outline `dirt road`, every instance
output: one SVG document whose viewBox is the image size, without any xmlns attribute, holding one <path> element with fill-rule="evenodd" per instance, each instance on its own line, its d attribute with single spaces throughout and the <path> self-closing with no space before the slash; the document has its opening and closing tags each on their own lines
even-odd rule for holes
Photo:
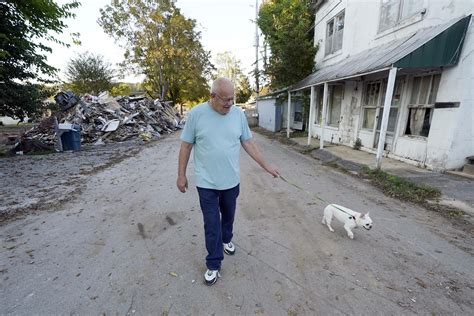
<svg viewBox="0 0 474 316">
<path fill-rule="evenodd" d="M 242 182 L 235 227 L 236 256 L 225 258 L 221 272 L 222 278 L 211 288 L 202 283 L 205 253 L 202 218 L 194 185 L 193 166 L 188 170 L 191 190 L 182 195 L 175 187 L 179 143 L 178 135 L 172 135 L 141 151 L 134 156 L 87 178 L 86 184 L 78 197 L 57 207 L 55 212 L 43 212 L 3 224 L 0 228 L 1 251 L 0 264 L 0 314 L 32 315 L 37 314 L 177 315 L 182 314 L 204 315 L 255 314 L 275 315 L 348 314 L 474 314 L 474 281 L 473 237 L 461 232 L 446 219 L 424 209 L 389 198 L 362 181 L 322 165 L 318 161 L 295 152 L 280 144 L 256 135 L 256 139 L 268 159 L 274 162 L 289 180 L 326 200 L 360 210 L 370 211 L 375 227 L 370 231 L 355 229 L 355 240 L 350 240 L 339 223 L 334 223 L 335 232 L 331 233 L 320 223 L 324 205 L 311 195 L 265 173 L 243 153 L 241 162 Z M 144 232 L 138 231 L 139 222 L 144 226 Z"/>
</svg>

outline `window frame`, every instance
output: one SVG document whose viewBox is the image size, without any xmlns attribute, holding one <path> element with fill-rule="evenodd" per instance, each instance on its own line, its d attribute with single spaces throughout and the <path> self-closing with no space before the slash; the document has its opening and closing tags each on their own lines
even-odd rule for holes
<svg viewBox="0 0 474 316">
<path fill-rule="evenodd" d="M 343 83 L 339 83 L 337 84 L 330 84 L 328 88 L 328 98 L 327 107 L 326 120 L 327 126 L 335 127 L 339 127 L 341 122 L 342 104 L 344 99 L 344 95 L 345 87 Z M 331 113 L 333 108 L 334 88 L 336 87 L 341 87 L 341 95 L 339 107 L 339 114 L 337 118 L 337 122 L 335 123 L 331 123 Z"/>
<path fill-rule="evenodd" d="M 343 9 L 329 20 L 328 20 L 326 24 L 325 47 L 325 57 L 336 53 L 342 50 L 344 33 L 345 23 L 345 9 Z M 342 24 L 343 26 L 341 30 L 338 30 L 338 25 L 337 23 L 339 18 L 343 17 L 342 18 Z M 338 36 L 341 38 L 340 43 L 340 47 L 336 48 Z M 332 24 L 332 33 L 329 37 L 329 25 Z"/>
<path fill-rule="evenodd" d="M 342 83 L 338 83 L 334 84 L 328 84 L 328 96 L 326 112 L 326 119 L 325 126 L 336 127 L 338 128 L 341 122 L 342 104 L 344 99 L 345 89 L 345 85 Z M 321 121 L 324 116 L 323 111 L 324 85 L 321 85 L 316 88 L 319 91 L 316 91 L 315 108 L 314 121 L 314 125 L 321 126 Z M 341 86 L 341 97 L 339 117 L 338 116 L 337 124 L 330 124 L 330 120 L 331 116 L 330 116 L 332 108 L 332 103 L 334 91 L 335 86 Z"/>
<path fill-rule="evenodd" d="M 375 80 L 367 82 L 364 86 L 364 92 L 362 102 L 362 107 L 363 113 L 362 111 L 361 129 L 364 130 L 369 131 L 373 131 L 377 124 L 376 119 L 378 112 L 378 108 L 381 101 L 381 97 L 383 86 L 382 81 L 380 78 L 379 80 Z M 367 94 L 369 86 L 370 85 L 375 85 L 378 84 L 379 86 L 377 99 L 374 104 L 370 105 L 366 105 L 367 100 L 368 96 Z M 375 110 L 374 119 L 371 127 L 364 127 L 364 121 L 366 110 L 366 109 L 370 109 Z"/>
<path fill-rule="evenodd" d="M 403 132 L 403 136 L 414 137 L 428 138 L 431 127 L 431 124 L 434 112 L 435 105 L 439 88 L 441 82 L 442 72 L 436 72 L 432 73 L 414 76 L 411 81 L 410 94 L 407 105 L 407 114 Z M 421 135 L 421 131 L 425 128 L 422 126 L 418 134 L 414 134 L 410 129 L 409 135 L 407 131 L 410 124 L 411 114 L 412 109 L 419 110 L 424 110 L 424 118 L 426 115 L 426 109 L 430 109 L 428 130 L 426 135 Z M 430 77 L 429 85 L 426 91 L 425 102 L 420 104 L 420 96 L 422 92 L 421 86 L 422 88 L 423 79 L 429 77 Z M 420 78 L 420 84 L 416 92 L 417 94 L 415 101 L 414 103 L 413 101 L 414 86 L 416 78 Z M 438 78 L 435 90 L 433 90 L 433 84 L 437 76 Z"/>
<path fill-rule="evenodd" d="M 364 86 L 362 101 L 362 108 L 360 128 L 361 130 L 366 131 L 376 132 L 380 131 L 380 126 L 385 104 L 384 103 L 388 81 L 388 78 L 380 78 L 382 79 L 373 80 L 366 82 Z M 397 132 L 397 126 L 402 105 L 403 93 L 404 87 L 406 83 L 406 77 L 402 76 L 396 78 L 395 84 L 389 111 L 397 110 L 396 115 L 393 116 L 389 114 L 389 119 L 386 134 L 392 136 Z M 375 85 L 375 84 L 379 85 L 378 97 L 375 103 L 370 105 L 366 105 L 368 94 L 367 93 L 369 85 Z M 376 109 L 371 127 L 364 127 L 365 109 Z M 397 88 L 400 89 L 398 103 L 394 105 L 394 96 L 397 91 Z M 389 130 L 390 122 L 390 118 L 394 118 L 395 120 L 393 124 L 393 130 Z"/>
<path fill-rule="evenodd" d="M 380 0 L 379 21 L 378 29 L 377 33 L 384 33 L 394 28 L 395 28 L 404 23 L 404 21 L 408 20 L 413 17 L 419 13 L 423 11 L 423 8 L 425 4 L 423 0 L 390 0 L 387 2 L 394 1 L 398 1 L 396 17 L 394 24 L 386 27 L 382 30 L 382 15 L 384 11 L 384 7 L 387 7 L 386 5 L 384 6 L 383 1 L 385 0 Z M 403 12 L 406 6 L 409 1 L 412 1 L 421 7 L 419 9 L 412 11 L 414 12 L 403 17 Z"/>
<path fill-rule="evenodd" d="M 320 126 L 323 114 L 322 116 L 323 99 L 324 89 L 324 85 L 318 85 L 320 86 L 316 86 L 315 100 L 315 107 L 314 124 Z"/>
</svg>

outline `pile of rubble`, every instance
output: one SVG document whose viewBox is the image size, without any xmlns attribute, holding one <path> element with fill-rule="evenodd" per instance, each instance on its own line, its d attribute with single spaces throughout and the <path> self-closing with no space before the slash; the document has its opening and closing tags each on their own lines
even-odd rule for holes
<svg viewBox="0 0 474 316">
<path fill-rule="evenodd" d="M 81 143 L 102 144 L 108 142 L 120 142 L 135 138 L 146 140 L 158 138 L 165 133 L 170 133 L 182 127 L 184 122 L 176 109 L 168 102 L 162 102 L 158 99 L 154 100 L 147 97 L 112 97 L 103 92 L 99 97 L 87 95 L 80 99 L 72 93 L 61 93 L 54 98 L 62 110 L 45 119 L 37 126 L 24 134 L 22 138 L 23 142 L 42 144 L 53 149 L 58 141 L 58 131 L 65 123 L 80 125 L 81 133 Z"/>
</svg>

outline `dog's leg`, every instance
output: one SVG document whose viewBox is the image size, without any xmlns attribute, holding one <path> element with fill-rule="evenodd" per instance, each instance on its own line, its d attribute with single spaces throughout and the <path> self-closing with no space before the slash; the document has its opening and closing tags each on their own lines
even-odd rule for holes
<svg viewBox="0 0 474 316">
<path fill-rule="evenodd" d="M 346 223 L 344 226 L 344 227 L 347 232 L 350 239 L 353 239 L 354 237 L 354 235 L 352 231 L 351 232 L 351 228 L 349 224 L 350 223 Z"/>
<path fill-rule="evenodd" d="M 323 215 L 322 222 L 323 225 L 326 225 L 326 217 L 327 216 Z"/>
<path fill-rule="evenodd" d="M 331 232 L 334 232 L 334 230 L 331 226 L 332 218 L 332 214 L 328 214 L 327 217 L 325 213 L 324 219 L 326 223 L 327 226 Z"/>
</svg>

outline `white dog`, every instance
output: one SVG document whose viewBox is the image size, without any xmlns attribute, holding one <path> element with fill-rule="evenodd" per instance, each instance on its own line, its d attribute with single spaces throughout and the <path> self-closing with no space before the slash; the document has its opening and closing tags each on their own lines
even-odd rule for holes
<svg viewBox="0 0 474 316">
<path fill-rule="evenodd" d="M 322 221 L 323 224 L 327 225 L 330 231 L 334 232 L 333 228 L 331 227 L 331 223 L 333 216 L 344 224 L 344 227 L 348 234 L 349 238 L 353 239 L 354 235 L 351 229 L 358 227 L 363 227 L 367 230 L 369 230 L 373 227 L 371 218 L 369 217 L 369 213 L 363 214 L 354 211 L 345 207 L 339 205 L 333 204 L 329 204 L 324 210 L 324 215 Z"/>
</svg>

